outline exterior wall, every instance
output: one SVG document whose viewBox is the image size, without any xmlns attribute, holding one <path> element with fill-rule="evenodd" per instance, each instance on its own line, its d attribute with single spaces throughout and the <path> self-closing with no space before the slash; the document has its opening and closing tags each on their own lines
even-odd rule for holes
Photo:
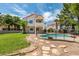
<svg viewBox="0 0 79 59">
<path fill-rule="evenodd" d="M 42 23 L 36 23 L 36 27 L 43 27 L 44 30 L 44 24 Z"/>
<path fill-rule="evenodd" d="M 59 24 L 57 27 L 58 31 L 60 28 Z M 56 29 L 56 26 L 53 26 L 53 29 Z"/>
<path fill-rule="evenodd" d="M 54 29 L 53 26 L 49 26 L 48 25 L 47 30 L 51 28 Z"/>
<path fill-rule="evenodd" d="M 35 29 L 35 19 L 36 15 L 31 15 L 25 18 L 25 19 L 28 23 L 26 28 L 26 32 L 29 33 L 34 33 L 35 31 L 34 27 Z M 33 29 L 33 31 L 31 30 L 29 29 Z"/>
<path fill-rule="evenodd" d="M 35 18 L 34 18 L 30 17 L 32 18 L 26 19 L 28 23 L 27 27 L 28 26 L 35 26 Z M 32 21 L 32 23 L 29 22 Z"/>
<path fill-rule="evenodd" d="M 42 26 L 40 27 L 36 27 L 36 32 L 39 33 L 43 33 L 43 27 Z"/>
<path fill-rule="evenodd" d="M 4 30 L 3 29 L 2 25 L 1 27 L 0 25 L 0 31 Z"/>
<path fill-rule="evenodd" d="M 26 28 L 26 32 L 29 33 L 34 33 L 35 31 L 35 26 L 27 26 Z M 31 30 L 32 29 L 34 30 Z"/>
<path fill-rule="evenodd" d="M 44 20 L 43 16 L 40 15 L 36 17 L 36 27 L 38 27 L 42 29 L 43 31 L 44 29 L 44 27 L 43 18 Z"/>
<path fill-rule="evenodd" d="M 7 30 L 8 30 L 8 26 L 6 25 L 1 25 L 0 27 L 0 31 Z M 14 26 L 10 26 L 10 30 L 14 30 Z"/>
<path fill-rule="evenodd" d="M 1 25 L 0 27 L 0 31 L 4 30 L 3 29 L 3 28 L 7 28 L 7 26 Z"/>
<path fill-rule="evenodd" d="M 51 27 L 56 30 L 56 22 L 55 22 L 50 26 L 48 27 Z M 60 29 L 60 25 L 58 23 L 57 25 L 58 31 Z"/>
</svg>

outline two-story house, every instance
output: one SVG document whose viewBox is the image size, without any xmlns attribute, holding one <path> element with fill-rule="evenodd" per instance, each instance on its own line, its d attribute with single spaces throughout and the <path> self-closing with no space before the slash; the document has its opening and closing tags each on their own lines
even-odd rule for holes
<svg viewBox="0 0 79 59">
<path fill-rule="evenodd" d="M 44 28 L 43 17 L 44 16 L 33 14 L 30 15 L 26 17 L 23 18 L 28 22 L 28 23 L 26 27 L 26 32 L 29 33 L 43 33 Z"/>
</svg>

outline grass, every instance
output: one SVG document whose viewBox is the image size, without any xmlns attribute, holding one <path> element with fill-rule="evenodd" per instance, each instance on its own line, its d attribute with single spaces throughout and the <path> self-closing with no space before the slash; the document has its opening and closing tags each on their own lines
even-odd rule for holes
<svg viewBox="0 0 79 59">
<path fill-rule="evenodd" d="M 3 55 L 10 53 L 12 53 L 14 51 L 27 47 L 30 45 L 29 42 L 28 43 L 26 39 L 25 41 L 25 37 L 29 35 L 25 34 L 19 33 L 9 33 L 7 34 L 0 34 L 0 54 Z"/>
</svg>

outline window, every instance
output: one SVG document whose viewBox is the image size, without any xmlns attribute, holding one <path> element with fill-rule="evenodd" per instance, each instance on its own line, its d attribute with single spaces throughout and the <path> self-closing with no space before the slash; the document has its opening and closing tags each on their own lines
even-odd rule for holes
<svg viewBox="0 0 79 59">
<path fill-rule="evenodd" d="M 33 28 L 30 28 L 30 31 L 33 31 Z"/>
<path fill-rule="evenodd" d="M 33 22 L 33 20 L 29 20 L 29 23 L 32 24 Z"/>
<path fill-rule="evenodd" d="M 40 22 L 39 23 L 43 21 L 41 19 L 37 19 L 36 22 Z"/>
</svg>

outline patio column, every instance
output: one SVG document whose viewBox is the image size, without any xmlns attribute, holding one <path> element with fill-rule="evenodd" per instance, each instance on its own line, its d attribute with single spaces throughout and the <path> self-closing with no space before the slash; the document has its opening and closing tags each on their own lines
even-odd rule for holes
<svg viewBox="0 0 79 59">
<path fill-rule="evenodd" d="M 44 22 L 45 26 L 46 33 L 47 35 L 47 24 L 45 23 Z"/>
<path fill-rule="evenodd" d="M 36 30 L 36 18 L 35 21 L 35 35 L 37 35 Z"/>
<path fill-rule="evenodd" d="M 46 26 L 46 35 L 48 33 L 47 28 L 47 23 Z"/>
</svg>

